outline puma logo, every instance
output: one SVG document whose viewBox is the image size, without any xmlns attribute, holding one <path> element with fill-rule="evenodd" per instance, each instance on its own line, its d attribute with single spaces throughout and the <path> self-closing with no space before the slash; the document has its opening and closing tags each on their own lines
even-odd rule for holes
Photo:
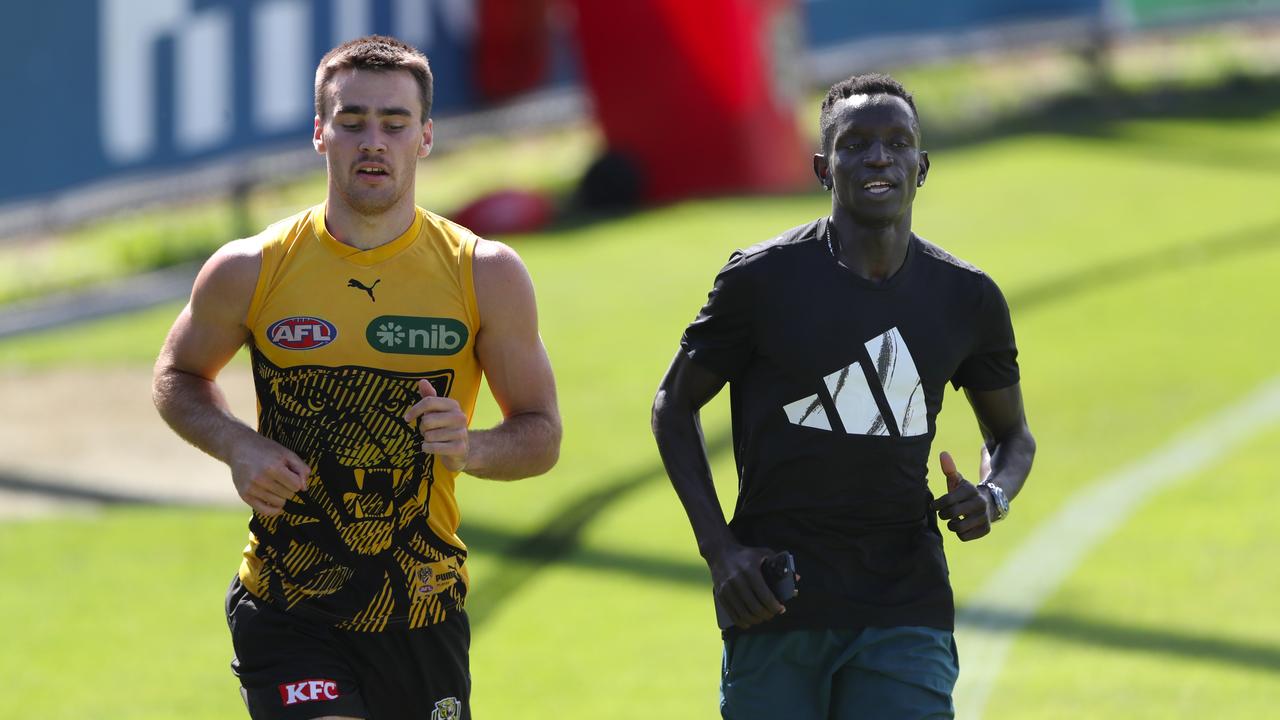
<svg viewBox="0 0 1280 720">
<path fill-rule="evenodd" d="M 371 286 L 366 286 L 356 279 L 353 278 L 348 280 L 348 287 L 357 288 L 366 292 L 370 296 L 371 301 L 376 302 L 373 290 L 376 285 L 380 283 L 380 278 L 376 280 Z"/>
</svg>

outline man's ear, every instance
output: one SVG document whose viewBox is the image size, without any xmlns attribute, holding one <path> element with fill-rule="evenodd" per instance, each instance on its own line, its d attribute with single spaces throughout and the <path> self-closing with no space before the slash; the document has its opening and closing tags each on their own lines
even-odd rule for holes
<svg viewBox="0 0 1280 720">
<path fill-rule="evenodd" d="M 920 151 L 920 168 L 918 174 L 917 187 L 922 187 L 926 180 L 930 165 L 929 159 L 927 151 Z"/>
<path fill-rule="evenodd" d="M 830 177 L 830 171 L 828 161 L 824 154 L 814 154 L 813 159 L 813 167 L 815 175 L 824 188 L 830 190 L 832 186 L 832 181 Z"/>
<path fill-rule="evenodd" d="M 418 153 L 419 158 L 424 158 L 428 156 L 432 148 L 433 138 L 433 123 L 431 119 L 427 119 L 423 126 L 422 141 Z"/>
<path fill-rule="evenodd" d="M 313 141 L 313 146 L 318 154 L 324 155 L 327 149 L 323 137 L 323 126 L 320 118 L 317 114 L 314 118 Z"/>
</svg>

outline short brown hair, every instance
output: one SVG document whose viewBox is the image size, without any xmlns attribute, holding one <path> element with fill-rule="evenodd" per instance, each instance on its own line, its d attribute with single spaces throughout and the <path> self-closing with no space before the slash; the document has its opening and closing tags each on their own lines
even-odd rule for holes
<svg viewBox="0 0 1280 720">
<path fill-rule="evenodd" d="M 316 70 L 314 98 L 316 114 L 323 120 L 328 112 L 329 99 L 327 86 L 337 72 L 344 69 L 356 69 L 380 71 L 405 70 L 411 74 L 419 86 L 423 124 L 429 117 L 432 104 L 433 79 L 427 58 L 421 51 L 395 38 L 379 35 L 371 35 L 349 41 L 330 50 L 321 60 Z"/>
</svg>

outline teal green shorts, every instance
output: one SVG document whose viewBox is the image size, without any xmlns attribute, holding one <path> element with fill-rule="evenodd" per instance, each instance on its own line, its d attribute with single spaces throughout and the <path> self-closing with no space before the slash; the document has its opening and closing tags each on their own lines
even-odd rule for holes
<svg viewBox="0 0 1280 720">
<path fill-rule="evenodd" d="M 725 640 L 721 688 L 721 715 L 728 720 L 818 720 L 871 719 L 914 720 L 954 718 L 952 692 L 960 670 L 952 632 L 924 627 L 895 627 L 858 630 L 825 630 L 739 635 Z"/>
</svg>

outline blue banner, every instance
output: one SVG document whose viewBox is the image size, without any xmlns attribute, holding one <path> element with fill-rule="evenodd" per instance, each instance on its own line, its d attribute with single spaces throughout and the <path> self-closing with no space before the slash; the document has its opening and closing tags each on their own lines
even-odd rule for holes
<svg viewBox="0 0 1280 720">
<path fill-rule="evenodd" d="M 343 41 L 373 32 L 397 35 L 424 50 L 431 61 L 436 81 L 434 114 L 457 112 L 473 107 L 470 52 L 476 30 L 472 0 L 58 0 L 54 2 L 9 3 L 3 11 L 0 36 L 9 58 L 3 66 L 3 87 L 15 89 L 21 111 L 11 108 L 0 115 L 10 146 L 11 172 L 0 174 L 0 203 L 34 197 L 124 173 L 167 171 L 236 151 L 288 146 L 308 147 L 314 113 L 312 93 L 314 69 L 325 51 Z"/>
</svg>

